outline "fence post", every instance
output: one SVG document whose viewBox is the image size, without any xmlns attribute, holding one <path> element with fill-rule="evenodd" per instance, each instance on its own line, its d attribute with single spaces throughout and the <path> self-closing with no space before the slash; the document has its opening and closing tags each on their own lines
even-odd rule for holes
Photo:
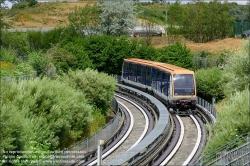
<svg viewBox="0 0 250 166">
<path fill-rule="evenodd" d="M 37 76 L 37 71 L 34 71 L 34 78 L 38 77 Z"/>
<path fill-rule="evenodd" d="M 104 140 L 98 140 L 98 145 L 97 158 L 97 163 L 98 161 L 97 166 L 101 166 L 102 164 L 102 145 L 104 144 Z"/>
<path fill-rule="evenodd" d="M 213 108 L 215 108 L 215 104 L 216 100 L 215 97 L 212 97 L 212 104 Z"/>
<path fill-rule="evenodd" d="M 6 81 L 9 82 L 10 82 L 11 78 L 7 76 L 6 77 Z"/>
</svg>

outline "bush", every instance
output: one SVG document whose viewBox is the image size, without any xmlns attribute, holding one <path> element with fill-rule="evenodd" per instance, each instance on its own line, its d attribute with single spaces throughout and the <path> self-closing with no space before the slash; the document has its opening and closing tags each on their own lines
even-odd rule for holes
<svg viewBox="0 0 250 166">
<path fill-rule="evenodd" d="M 17 56 L 15 52 L 15 50 L 7 48 L 1 48 L 0 51 L 0 60 L 5 62 L 9 62 L 15 64 L 21 63 L 20 62 L 20 61 Z"/>
<path fill-rule="evenodd" d="M 72 58 L 75 59 L 70 63 L 69 67 L 73 70 L 79 69 L 80 70 L 85 70 L 87 68 L 94 68 L 94 66 L 87 53 L 87 51 L 85 51 L 84 47 L 82 42 L 84 42 L 84 39 L 79 39 L 72 42 L 66 42 L 68 43 L 63 46 L 63 49 L 73 56 Z M 55 51 L 57 51 L 56 49 Z"/>
<path fill-rule="evenodd" d="M 9 49 L 13 49 L 18 57 L 20 55 L 22 56 L 26 56 L 30 50 L 30 48 L 28 40 L 27 34 L 22 32 L 13 32 L 3 31 L 2 34 L 2 38 L 5 40 L 2 40 L 3 49 L 4 48 Z"/>
<path fill-rule="evenodd" d="M 7 150 L 33 150 L 27 148 L 38 147 L 46 142 L 50 143 L 49 150 L 53 150 L 67 147 L 82 138 L 87 130 L 87 124 L 91 121 L 92 107 L 87 100 L 83 93 L 63 83 L 56 80 L 52 80 L 45 78 L 41 79 L 38 79 L 26 81 L 18 82 L 13 81 L 8 83 L 2 81 L 1 88 L 1 102 L 2 104 L 0 117 L 1 121 L 0 120 L 1 133 L 0 131 L 1 144 L 0 151 Z M 7 123 L 9 127 L 5 127 Z M 35 145 L 31 142 L 36 142 Z"/>
<path fill-rule="evenodd" d="M 39 47 L 37 44 L 35 45 L 41 49 L 48 49 L 59 43 L 63 41 L 63 37 L 66 35 L 64 31 L 67 28 L 62 27 L 56 28 L 49 31 L 43 32 L 40 36 L 39 32 L 38 34 L 35 34 L 35 31 L 33 35 L 30 35 L 30 37 L 33 37 L 32 43 L 36 42 L 36 38 L 40 39 L 39 40 L 39 44 L 41 41 L 41 45 Z"/>
<path fill-rule="evenodd" d="M 128 57 L 130 57 L 143 59 L 150 60 L 154 60 L 158 58 L 156 57 L 160 56 L 158 54 L 158 50 L 151 46 L 149 46 L 144 42 L 146 41 L 139 41 L 141 42 L 134 43 L 135 47 L 134 49 L 131 49 L 131 56 Z"/>
<path fill-rule="evenodd" d="M 28 6 L 30 7 L 36 5 L 38 3 L 37 0 L 29 0 Z"/>
<path fill-rule="evenodd" d="M 250 72 L 250 64 L 248 50 L 249 52 L 249 44 L 247 41 L 242 50 L 243 51 L 236 52 L 234 53 L 225 60 L 224 72 L 223 73 L 221 83 L 222 83 L 224 88 L 224 92 L 226 96 L 229 96 L 237 91 L 241 91 L 245 89 L 245 88 L 249 86 L 250 78 L 249 74 Z"/>
<path fill-rule="evenodd" d="M 36 50 L 37 51 L 43 48 L 42 45 L 42 37 L 43 33 L 40 31 L 28 31 L 27 34 L 28 35 L 28 39 L 30 46 L 32 49 L 32 50 Z"/>
<path fill-rule="evenodd" d="M 176 42 L 175 44 L 167 46 L 167 47 L 160 49 L 159 50 L 159 54 L 160 56 L 156 58 L 156 62 L 157 61 L 165 63 L 171 64 L 188 69 L 192 70 L 193 69 L 194 69 L 193 55 L 191 53 L 190 49 L 188 49 L 184 44 L 183 46 L 180 42 Z"/>
<path fill-rule="evenodd" d="M 76 57 L 64 49 L 63 49 L 59 47 L 55 46 L 48 50 L 47 50 L 46 54 L 48 57 L 49 61 L 53 63 L 57 69 L 57 73 L 59 74 L 66 73 L 68 72 L 70 68 L 72 68 L 76 60 Z"/>
<path fill-rule="evenodd" d="M 40 52 L 33 52 L 28 55 L 29 57 L 28 63 L 32 66 L 35 71 L 37 72 L 38 76 L 42 76 L 46 75 L 50 67 L 49 65 L 52 64 L 49 61 L 49 60 L 45 55 Z"/>
<path fill-rule="evenodd" d="M 21 63 L 17 65 L 15 65 L 9 62 L 0 62 L 0 69 L 1 75 L 0 75 L 1 77 L 6 76 L 25 76 L 32 75 L 33 77 L 34 72 L 33 68 L 27 63 Z"/>
<path fill-rule="evenodd" d="M 217 114 L 217 123 L 210 125 L 210 126 L 212 130 L 212 139 L 209 139 L 206 147 L 204 153 L 214 152 L 216 149 L 220 147 L 229 143 L 240 135 L 244 133 L 249 133 L 249 89 L 247 88 L 241 92 L 237 92 L 233 95 L 231 95 L 228 101 L 224 103 L 224 104 L 220 110 Z"/>
<path fill-rule="evenodd" d="M 121 74 L 121 68 L 123 61 L 124 58 L 132 57 L 135 54 L 131 52 L 133 48 L 137 48 L 135 42 L 130 42 L 127 37 L 119 37 L 119 38 L 112 36 L 103 35 L 101 36 L 93 36 L 86 38 L 83 42 L 85 52 L 88 56 L 91 61 L 92 61 L 93 67 L 99 71 L 100 72 L 104 72 L 110 74 Z"/>
<path fill-rule="evenodd" d="M 23 9 L 28 6 L 28 3 L 26 1 L 22 1 L 18 3 L 15 3 L 12 7 L 12 9 Z"/>
<path fill-rule="evenodd" d="M 91 104 L 92 105 L 93 105 L 100 110 L 103 115 L 106 116 L 108 112 L 108 109 L 110 106 L 111 101 L 114 95 L 114 91 L 116 88 L 115 84 L 117 82 L 115 78 L 107 75 L 108 74 L 103 73 L 99 73 L 95 70 L 87 69 L 83 71 L 79 70 L 73 71 L 70 70 L 67 74 L 65 74 L 61 77 L 57 78 L 62 81 L 63 81 L 72 87 L 78 89 L 83 92 L 88 99 L 90 100 Z"/>
<path fill-rule="evenodd" d="M 202 98 L 203 98 L 208 101 L 211 101 L 212 97 L 214 97 L 218 100 L 224 99 L 223 98 L 224 96 L 222 84 L 221 86 L 220 81 L 222 75 L 222 71 L 217 68 L 213 67 L 215 68 L 208 68 L 207 70 L 203 69 L 197 70 L 195 73 L 196 82 L 197 90 L 197 95 Z"/>
</svg>

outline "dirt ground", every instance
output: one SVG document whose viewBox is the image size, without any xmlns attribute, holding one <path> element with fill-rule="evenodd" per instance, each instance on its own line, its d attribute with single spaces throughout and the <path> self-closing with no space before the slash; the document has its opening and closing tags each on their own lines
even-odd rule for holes
<svg viewBox="0 0 250 166">
<path fill-rule="evenodd" d="M 207 51 L 215 53 L 222 52 L 226 50 L 234 51 L 238 51 L 242 48 L 243 44 L 243 41 L 247 39 L 241 39 L 229 38 L 225 38 L 227 39 L 212 41 L 205 43 L 187 43 L 186 46 L 192 50 L 195 51 Z"/>
<path fill-rule="evenodd" d="M 248 39 L 232 38 L 224 38 L 226 39 L 212 41 L 205 43 L 196 43 L 183 39 L 179 40 L 180 42 L 184 44 L 192 51 L 197 52 L 206 51 L 214 53 L 219 53 L 225 51 L 225 50 L 236 51 L 240 50 L 243 45 L 243 41 L 247 40 Z M 154 38 L 152 42 L 154 46 L 154 47 L 159 48 L 163 47 L 169 44 L 169 42 L 167 38 L 165 37 L 161 37 L 163 38 L 156 37 L 158 38 Z"/>
</svg>

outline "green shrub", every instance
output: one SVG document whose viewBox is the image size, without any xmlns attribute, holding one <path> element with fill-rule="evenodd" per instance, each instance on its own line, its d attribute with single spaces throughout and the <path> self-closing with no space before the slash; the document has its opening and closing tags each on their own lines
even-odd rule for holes
<svg viewBox="0 0 250 166">
<path fill-rule="evenodd" d="M 139 44 L 129 41 L 127 37 L 120 37 L 118 38 L 113 36 L 109 36 L 105 35 L 99 36 L 95 35 L 97 36 L 92 36 L 87 38 L 83 41 L 82 42 L 84 47 L 85 53 L 86 54 L 87 54 L 89 58 L 92 62 L 94 69 L 96 69 L 100 72 L 104 72 L 110 74 L 120 74 L 121 72 L 121 68 L 123 61 L 124 58 L 127 58 L 132 56 L 136 54 L 132 53 L 131 54 L 132 49 L 137 49 L 137 45 L 139 48 Z"/>
<path fill-rule="evenodd" d="M 36 50 L 37 51 L 43 48 L 42 45 L 42 37 L 43 33 L 40 31 L 28 31 L 27 34 L 28 35 L 28 39 L 30 46 L 32 49 L 32 50 Z"/>
<path fill-rule="evenodd" d="M 211 139 L 209 139 L 206 147 L 204 153 L 215 152 L 213 151 L 220 147 L 229 143 L 240 135 L 244 133 L 249 133 L 249 122 L 250 124 L 249 117 L 249 90 L 248 88 L 240 92 L 235 92 L 235 94 L 230 97 L 228 101 L 224 103 L 224 104 L 221 108 L 217 113 L 217 116 L 216 123 L 212 125 L 209 125 L 212 130 L 212 135 Z"/>
<path fill-rule="evenodd" d="M 88 68 L 83 71 L 79 70 L 73 71 L 70 70 L 67 74 L 65 74 L 61 77 L 57 78 L 60 80 L 65 82 L 72 87 L 78 89 L 84 93 L 87 99 L 89 99 L 91 104 L 95 106 L 101 111 L 104 116 L 106 116 L 108 112 L 108 109 L 110 106 L 111 101 L 114 95 L 114 91 L 116 88 L 115 84 L 117 82 L 115 78 L 107 75 L 108 74 L 103 73 L 99 73 L 95 70 L 92 70 Z"/>
<path fill-rule="evenodd" d="M 0 51 L 0 60 L 5 62 L 9 62 L 15 64 L 21 63 L 20 62 L 20 61 L 17 56 L 15 52 L 15 50 L 8 48 L 1 48 Z"/>
<path fill-rule="evenodd" d="M 27 34 L 22 32 L 14 32 L 2 31 L 2 38 L 5 40 L 2 40 L 3 49 L 4 48 L 9 49 L 13 49 L 15 51 L 16 55 L 27 56 L 27 55 L 30 50 L 29 42 L 28 41 Z"/>
<path fill-rule="evenodd" d="M 28 62 L 33 68 L 37 73 L 39 77 L 41 74 L 41 76 L 46 75 L 49 69 L 50 62 L 49 61 L 48 57 L 40 52 L 32 52 L 28 55 L 29 59 Z"/>
<path fill-rule="evenodd" d="M 184 44 L 183 46 L 180 42 L 176 42 L 175 44 L 167 46 L 167 47 L 160 49 L 159 50 L 159 57 L 158 57 L 154 60 L 161 62 L 171 64 L 185 68 L 190 70 L 194 69 L 193 55 L 191 53 L 190 49 L 188 49 Z"/>
<path fill-rule="evenodd" d="M 20 1 L 22 2 L 16 3 L 12 6 L 12 9 L 23 9 L 28 6 L 28 2 L 24 1 Z"/>
<path fill-rule="evenodd" d="M 198 96 L 203 98 L 208 101 L 211 101 L 212 97 L 214 97 L 218 100 L 220 100 L 224 97 L 223 88 L 221 84 L 220 85 L 220 80 L 222 75 L 222 71 L 217 68 L 213 67 L 215 68 L 208 68 L 207 70 L 203 69 L 197 70 L 195 73 L 196 82 L 197 90 L 197 94 Z"/>
<path fill-rule="evenodd" d="M 236 52 L 234 53 L 225 60 L 224 70 L 221 81 L 221 84 L 223 84 L 225 96 L 229 96 L 237 91 L 241 91 L 245 89 L 245 88 L 249 86 L 250 78 L 249 74 L 250 72 L 249 50 L 249 44 L 247 41 L 242 49 L 242 51 Z"/>
<path fill-rule="evenodd" d="M 29 0 L 28 6 L 30 7 L 36 5 L 38 3 L 37 0 Z"/>
<path fill-rule="evenodd" d="M 64 33 L 64 28 L 62 27 L 58 27 L 60 28 L 56 28 L 49 31 L 45 32 L 42 33 L 42 38 L 41 40 L 42 44 L 41 48 L 44 49 L 48 49 L 52 47 L 53 47 L 53 45 L 57 44 L 61 42 L 62 42 L 63 37 Z"/>
<path fill-rule="evenodd" d="M 15 76 L 22 76 L 33 75 L 34 73 L 34 69 L 27 63 L 21 63 L 17 65 L 15 70 L 13 74 Z"/>
<path fill-rule="evenodd" d="M 66 42 L 68 43 L 63 46 L 63 49 L 73 56 L 73 59 L 69 66 L 73 70 L 79 69 L 80 70 L 85 70 L 87 68 L 94 68 L 94 66 L 87 53 L 85 50 L 82 42 L 84 42 L 84 39 L 79 39 L 72 42 Z"/>
<path fill-rule="evenodd" d="M 0 151 L 7 150 L 31 150 L 35 147 L 39 147 L 46 142 L 50 144 L 49 150 L 53 150 L 67 147 L 79 140 L 87 133 L 87 124 L 92 121 L 92 106 L 91 106 L 83 93 L 59 81 L 43 78 L 44 79 L 39 79 L 17 82 L 13 81 L 8 83 L 4 81 L 1 85 L 1 108 L 0 121 L 1 133 L 0 131 L 1 144 Z M 5 126 L 9 123 L 8 127 Z"/>
<path fill-rule="evenodd" d="M 48 57 L 49 61 L 53 63 L 57 69 L 57 74 L 60 74 L 68 72 L 69 69 L 72 68 L 75 62 L 76 61 L 77 61 L 76 57 L 70 53 L 66 50 L 57 46 L 55 46 L 47 50 L 46 54 Z"/>
<path fill-rule="evenodd" d="M 159 54 L 158 50 L 151 46 L 149 46 L 144 42 L 146 41 L 141 41 L 133 44 L 136 46 L 131 47 L 134 49 L 131 49 L 131 56 L 127 56 L 130 57 L 144 59 L 149 60 L 153 60 L 157 59 L 158 55 L 159 57 L 158 52 Z"/>
</svg>

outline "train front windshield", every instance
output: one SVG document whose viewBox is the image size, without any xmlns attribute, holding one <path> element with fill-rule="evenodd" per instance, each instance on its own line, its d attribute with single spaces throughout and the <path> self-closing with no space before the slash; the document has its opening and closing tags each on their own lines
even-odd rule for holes
<svg viewBox="0 0 250 166">
<path fill-rule="evenodd" d="M 174 77 L 174 95 L 194 95 L 195 93 L 194 83 L 194 79 L 192 74 L 175 74 Z"/>
</svg>

